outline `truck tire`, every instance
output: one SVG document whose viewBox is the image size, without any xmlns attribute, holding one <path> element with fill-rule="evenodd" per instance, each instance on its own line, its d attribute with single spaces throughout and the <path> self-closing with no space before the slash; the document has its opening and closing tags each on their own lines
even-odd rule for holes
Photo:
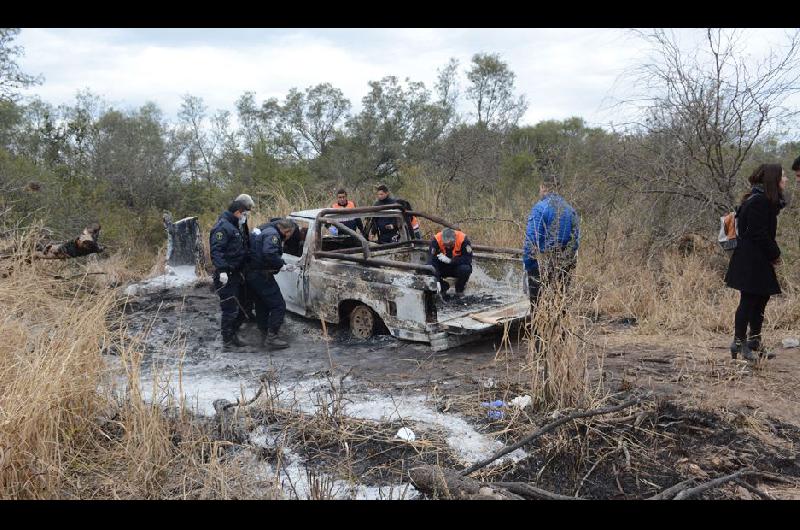
<svg viewBox="0 0 800 530">
<path fill-rule="evenodd" d="M 363 304 L 359 304 L 352 309 L 349 316 L 350 328 L 351 334 L 354 338 L 365 339 L 371 338 L 374 334 L 376 327 L 377 318 L 374 312 L 367 306 Z"/>
</svg>

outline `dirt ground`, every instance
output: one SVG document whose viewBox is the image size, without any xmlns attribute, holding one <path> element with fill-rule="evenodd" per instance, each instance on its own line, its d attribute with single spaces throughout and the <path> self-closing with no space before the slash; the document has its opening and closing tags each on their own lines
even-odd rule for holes
<svg viewBox="0 0 800 530">
<path fill-rule="evenodd" d="M 386 498 L 369 488 L 402 486 L 407 468 L 422 463 L 462 467 L 486 456 L 549 419 L 529 411 L 510 412 L 501 419 L 489 419 L 480 403 L 496 399 L 508 400 L 524 392 L 524 341 L 514 329 L 506 343 L 499 334 L 466 346 L 434 354 L 426 344 L 407 342 L 383 335 L 367 341 L 351 339 L 347 330 L 288 314 L 284 330 L 292 346 L 272 353 L 256 346 L 233 352 L 221 351 L 218 299 L 207 285 L 130 298 L 125 309 L 129 335 L 142 337 L 146 348 L 141 380 L 151 382 L 155 373 L 170 381 L 161 388 L 186 395 L 186 403 L 202 415 L 214 416 L 213 400 L 253 396 L 265 374 L 293 393 L 295 406 L 302 414 L 320 414 L 320 392 L 329 387 L 327 411 L 336 404 L 334 380 L 340 380 L 347 420 L 335 420 L 343 434 L 337 442 L 311 433 L 309 421 L 299 426 L 280 414 L 261 408 L 253 417 L 260 435 L 271 431 L 272 446 L 261 443 L 259 456 L 267 460 L 276 458 L 275 439 L 280 433 L 291 452 L 290 464 L 325 473 L 363 488 L 356 498 Z M 755 498 L 758 491 L 777 498 L 799 498 L 800 461 L 796 453 L 800 438 L 799 373 L 800 349 L 776 349 L 777 359 L 755 365 L 730 359 L 725 336 L 700 339 L 642 335 L 631 322 L 594 322 L 588 341 L 594 383 L 601 378 L 608 393 L 653 390 L 656 399 L 638 424 L 592 422 L 546 437 L 515 459 L 486 468 L 475 475 L 486 480 L 525 481 L 563 494 L 594 498 L 645 498 L 689 477 L 703 479 L 749 467 L 789 477 L 794 483 L 763 482 L 735 483 L 705 494 L 707 498 Z M 393 435 L 401 426 L 412 426 L 420 438 L 412 443 L 399 440 Z M 243 339 L 257 346 L 259 334 L 253 323 L 243 325 Z M 301 493 L 290 479 L 291 497 L 314 497 L 308 491 Z M 295 468 L 295 483 L 304 474 Z M 404 489 L 403 498 L 418 496 Z"/>
</svg>

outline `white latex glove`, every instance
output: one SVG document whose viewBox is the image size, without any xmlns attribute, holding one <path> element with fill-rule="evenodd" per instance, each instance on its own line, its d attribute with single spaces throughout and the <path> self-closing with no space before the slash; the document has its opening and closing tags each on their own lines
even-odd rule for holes
<svg viewBox="0 0 800 530">
<path fill-rule="evenodd" d="M 223 284 L 223 285 L 227 284 L 228 280 L 228 274 L 224 272 L 219 274 L 221 275 L 219 276 L 220 280 Z"/>
<path fill-rule="evenodd" d="M 295 265 L 291 264 L 287 264 L 280 270 L 290 272 L 296 270 L 297 267 Z"/>
<path fill-rule="evenodd" d="M 453 260 L 445 255 L 445 254 L 441 253 L 437 255 L 437 259 L 443 263 L 448 264 L 452 263 L 450 262 Z"/>
</svg>

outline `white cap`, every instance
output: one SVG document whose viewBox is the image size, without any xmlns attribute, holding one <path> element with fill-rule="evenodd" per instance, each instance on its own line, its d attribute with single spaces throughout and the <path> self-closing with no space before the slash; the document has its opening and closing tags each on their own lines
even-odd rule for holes
<svg viewBox="0 0 800 530">
<path fill-rule="evenodd" d="M 239 201 L 245 203 L 249 209 L 250 209 L 254 208 L 255 204 L 251 196 L 247 194 L 241 194 L 235 198 L 235 201 Z"/>
</svg>

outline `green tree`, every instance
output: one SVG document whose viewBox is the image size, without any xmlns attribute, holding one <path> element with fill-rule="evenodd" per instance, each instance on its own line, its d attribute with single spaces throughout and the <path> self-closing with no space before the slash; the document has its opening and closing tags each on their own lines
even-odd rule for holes
<svg viewBox="0 0 800 530">
<path fill-rule="evenodd" d="M 472 66 L 467 72 L 467 77 L 471 84 L 467 89 L 467 96 L 474 104 L 478 124 L 502 130 L 517 124 L 527 109 L 527 103 L 524 94 L 518 97 L 514 96 L 516 74 L 510 70 L 507 64 L 501 60 L 499 54 L 487 54 L 477 53 L 472 58 Z"/>
<path fill-rule="evenodd" d="M 24 73 L 17 63 L 18 58 L 22 56 L 24 52 L 22 47 L 11 45 L 20 32 L 20 28 L 0 28 L 0 101 L 15 101 L 18 97 L 17 90 L 41 83 L 41 78 L 32 76 Z"/>
</svg>

